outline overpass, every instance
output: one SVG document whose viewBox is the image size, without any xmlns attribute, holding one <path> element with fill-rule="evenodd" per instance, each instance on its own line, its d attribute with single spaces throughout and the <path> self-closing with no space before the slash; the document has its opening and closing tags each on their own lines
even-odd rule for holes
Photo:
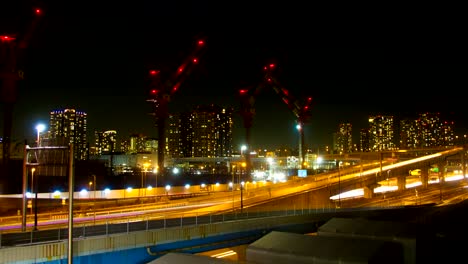
<svg viewBox="0 0 468 264">
<path fill-rule="evenodd" d="M 247 198 L 245 202 L 246 207 L 242 212 L 238 211 L 170 219 L 128 221 L 118 224 L 74 227 L 73 232 L 73 244 L 74 260 L 94 262 L 112 261 L 116 263 L 146 263 L 167 252 L 175 251 L 196 253 L 223 247 L 233 247 L 253 241 L 272 230 L 294 231 L 303 233 L 312 232 L 322 223 L 334 216 L 341 216 L 356 212 L 361 216 L 389 210 L 380 208 L 362 209 L 339 209 L 323 206 L 329 203 L 329 191 L 339 189 L 338 185 L 344 189 L 372 185 L 384 179 L 387 171 L 402 170 L 438 163 L 445 163 L 446 159 L 462 153 L 462 161 L 464 153 L 463 148 L 453 148 L 415 159 L 392 164 L 383 162 L 370 169 L 363 171 L 355 167 L 345 168 L 336 175 L 321 175 L 319 179 L 312 177 L 303 178 L 295 180 L 295 185 L 303 187 L 300 192 L 268 201 L 249 204 Z M 0 263 L 32 261 L 50 263 L 60 263 L 67 258 L 67 230 L 63 229 L 43 230 L 1 235 Z M 312 184 L 325 180 L 329 181 L 329 185 L 322 185 Z M 408 208 L 391 208 L 393 215 L 400 210 Z M 283 210 L 274 210 L 282 205 Z"/>
</svg>

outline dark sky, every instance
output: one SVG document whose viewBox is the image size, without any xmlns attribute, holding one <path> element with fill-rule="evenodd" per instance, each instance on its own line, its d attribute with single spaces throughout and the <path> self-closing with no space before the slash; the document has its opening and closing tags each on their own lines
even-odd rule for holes
<svg viewBox="0 0 468 264">
<path fill-rule="evenodd" d="M 421 22 L 417 19 L 406 19 L 385 13 L 376 13 L 370 16 L 348 15 L 345 10 L 300 4 L 248 4 L 241 1 L 225 2 L 219 6 L 207 1 L 135 1 L 131 2 L 89 1 L 45 1 L 43 16 L 25 57 L 24 64 L 26 79 L 20 83 L 14 115 L 13 139 L 34 139 L 36 122 L 48 122 L 49 112 L 56 109 L 73 108 L 88 113 L 88 132 L 91 136 L 94 130 L 117 130 L 121 137 L 137 132 L 156 137 L 156 130 L 149 112 L 151 108 L 147 101 L 148 89 L 145 80 L 149 68 L 157 68 L 170 75 L 192 51 L 195 43 L 201 36 L 206 42 L 206 50 L 199 63 L 171 100 L 170 109 L 175 112 L 198 104 L 213 103 L 238 108 L 237 91 L 242 88 L 259 85 L 262 80 L 262 66 L 274 61 L 281 69 L 277 80 L 296 97 L 313 96 L 311 121 L 305 127 L 305 144 L 314 147 L 332 144 L 332 135 L 340 122 L 351 122 L 357 139 L 359 129 L 366 127 L 369 114 L 415 115 L 420 112 L 437 111 L 449 120 L 455 120 L 459 131 L 466 133 L 465 107 L 467 66 L 454 51 L 457 46 L 451 31 L 434 22 Z M 272 90 L 264 90 L 257 99 L 252 138 L 252 147 L 297 146 L 298 137 L 294 127 L 296 118 L 288 108 Z M 42 3 L 34 1 L 13 1 L 0 7 L 2 17 L 0 33 L 15 31 L 15 26 L 27 21 L 26 15 L 29 4 Z M 240 116 L 235 115 L 234 146 L 242 144 L 245 133 Z"/>
</svg>

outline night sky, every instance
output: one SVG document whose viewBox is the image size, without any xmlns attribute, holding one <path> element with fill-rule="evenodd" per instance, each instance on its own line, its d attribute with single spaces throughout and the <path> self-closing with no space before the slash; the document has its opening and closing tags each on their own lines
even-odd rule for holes
<svg viewBox="0 0 468 264">
<path fill-rule="evenodd" d="M 132 133 L 142 133 L 151 137 L 157 136 L 153 120 L 148 114 L 152 107 L 145 101 L 149 92 L 145 82 L 148 69 L 156 68 L 167 74 L 175 72 L 180 63 L 190 54 L 197 40 L 202 37 L 206 42 L 206 50 L 199 63 L 172 98 L 170 104 L 171 111 L 176 112 L 201 104 L 213 103 L 238 109 L 239 103 L 236 96 L 239 89 L 260 85 L 263 76 L 262 67 L 273 62 L 280 67 L 277 80 L 297 98 L 308 96 L 313 97 L 311 121 L 305 126 L 305 144 L 314 148 L 332 144 L 332 133 L 336 132 L 339 122 L 350 122 L 353 126 L 355 144 L 360 129 L 366 127 L 369 114 L 392 114 L 410 117 L 422 112 L 440 112 L 446 120 L 454 120 L 458 131 L 465 133 L 468 128 L 465 116 L 466 63 L 457 64 L 459 56 L 453 56 L 450 39 L 438 40 L 429 34 L 429 30 L 414 23 L 409 26 L 388 22 L 376 24 L 378 13 L 367 19 L 348 20 L 335 11 L 321 12 L 317 7 L 308 13 L 308 5 L 247 5 L 241 1 L 229 2 L 216 6 L 206 1 L 139 1 L 135 4 L 101 1 L 46 1 L 47 5 L 43 5 L 45 13 L 30 45 L 23 66 L 27 77 L 18 85 L 18 97 L 14 112 L 13 140 L 34 140 L 36 122 L 48 122 L 49 112 L 56 109 L 73 108 L 88 113 L 88 137 L 93 140 L 93 130 L 117 130 L 119 137 L 125 137 Z M 264 90 L 257 99 L 252 136 L 252 147 L 297 146 L 298 136 L 294 127 L 296 118 L 273 90 Z M 31 1 L 13 1 L 0 7 L 0 34 L 10 32 L 27 20 L 28 5 L 41 2 Z M 235 115 L 234 147 L 240 146 L 244 141 L 245 132 L 240 115 Z M 431 34 L 439 34 L 438 28 L 432 28 Z M 0 125 L 3 134 L 3 121 Z"/>
</svg>

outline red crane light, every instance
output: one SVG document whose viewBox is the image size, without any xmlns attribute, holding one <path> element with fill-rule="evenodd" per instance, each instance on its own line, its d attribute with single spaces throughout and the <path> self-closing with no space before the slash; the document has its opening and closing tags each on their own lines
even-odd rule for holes
<svg viewBox="0 0 468 264">
<path fill-rule="evenodd" d="M 39 15 L 42 13 L 41 9 L 37 8 L 36 7 L 35 12 L 38 16 Z"/>
<path fill-rule="evenodd" d="M 198 63 L 198 59 L 196 58 L 194 58 L 193 61 L 194 63 Z"/>
<path fill-rule="evenodd" d="M 152 89 L 151 92 L 152 94 L 156 94 L 158 91 L 156 89 Z"/>
<path fill-rule="evenodd" d="M 203 40 L 199 40 L 198 43 L 198 45 L 204 45 L 204 41 Z"/>
<path fill-rule="evenodd" d="M 151 70 L 149 71 L 150 75 L 154 75 L 153 76 L 158 74 L 160 72 L 155 70 Z"/>
<path fill-rule="evenodd" d="M 0 37 L 3 42 L 4 41 L 10 41 L 15 39 L 15 38 L 5 35 L 1 36 Z"/>
<path fill-rule="evenodd" d="M 177 84 L 173 86 L 172 91 L 172 92 L 176 92 L 180 86 L 180 83 L 177 83 Z"/>
<path fill-rule="evenodd" d="M 240 95 L 241 94 L 243 94 L 247 93 L 247 90 L 246 89 L 243 89 L 239 90 Z"/>
</svg>

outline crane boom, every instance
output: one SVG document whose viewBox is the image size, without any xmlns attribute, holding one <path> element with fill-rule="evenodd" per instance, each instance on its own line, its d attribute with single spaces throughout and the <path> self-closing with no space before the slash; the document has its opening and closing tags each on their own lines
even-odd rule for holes
<svg viewBox="0 0 468 264">
<path fill-rule="evenodd" d="M 8 175 L 8 163 L 10 159 L 10 152 L 11 134 L 13 123 L 13 109 L 17 99 L 17 83 L 24 78 L 24 72 L 21 68 L 26 51 L 33 37 L 33 34 L 36 30 L 43 13 L 42 9 L 38 8 L 31 8 L 34 15 L 28 27 L 22 32 L 17 32 L 9 34 L 4 32 L 0 32 L 0 102 L 4 104 L 4 114 L 3 139 L 3 149 L 2 160 L 4 164 L 5 175 Z"/>
<path fill-rule="evenodd" d="M 164 159 L 166 147 L 165 140 L 166 121 L 169 116 L 168 104 L 169 104 L 172 95 L 178 91 L 181 85 L 187 78 L 190 74 L 192 70 L 199 61 L 199 58 L 204 50 L 205 42 L 204 40 L 198 40 L 194 50 L 182 63 L 177 69 L 175 73 L 170 76 L 165 82 L 162 83 L 160 71 L 155 69 L 150 69 L 148 77 L 149 79 L 150 97 L 147 101 L 151 102 L 153 106 L 153 112 L 151 113 L 155 118 L 158 134 L 158 173 L 164 176 Z"/>
<path fill-rule="evenodd" d="M 274 77 L 273 72 L 276 68 L 276 64 L 270 64 L 264 67 L 265 72 L 265 82 L 280 96 L 282 101 L 284 102 L 297 118 L 297 128 L 299 132 L 300 138 L 299 142 L 299 146 L 300 168 L 303 169 L 305 160 L 304 155 L 304 131 L 303 127 L 310 119 L 311 113 L 311 109 L 312 97 L 305 97 L 305 100 L 301 100 L 293 96 L 286 88 L 282 87 L 276 78 Z"/>
</svg>

